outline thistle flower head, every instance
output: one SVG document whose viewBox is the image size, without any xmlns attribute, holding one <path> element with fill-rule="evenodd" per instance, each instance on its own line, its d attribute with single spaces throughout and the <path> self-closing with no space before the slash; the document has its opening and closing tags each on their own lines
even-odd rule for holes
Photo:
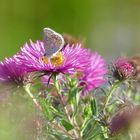
<svg viewBox="0 0 140 140">
<path fill-rule="evenodd" d="M 114 70 L 115 68 L 113 75 L 114 73 L 114 77 L 120 80 L 124 80 L 128 79 L 131 80 L 129 79 L 134 79 L 134 78 L 136 74 L 135 66 L 134 65 L 130 60 L 129 58 L 119 58 L 115 61 L 114 66 Z"/>
<path fill-rule="evenodd" d="M 76 69 L 83 69 L 83 68 L 88 61 L 87 59 L 88 53 L 88 51 L 79 45 L 73 46 L 75 45 L 68 45 L 60 52 L 56 55 L 50 58 L 49 58 L 46 56 L 44 56 L 45 52 L 45 50 L 43 42 L 39 41 L 38 41 L 35 43 L 31 42 L 30 44 L 25 44 L 21 51 L 21 53 L 18 57 L 19 61 L 20 59 L 21 64 L 28 72 L 39 71 L 43 71 L 49 74 L 52 73 L 59 73 L 72 74 L 76 72 Z"/>
<path fill-rule="evenodd" d="M 107 66 L 105 61 L 106 60 L 102 58 L 101 55 L 100 55 L 97 53 L 90 53 L 88 60 L 88 64 L 86 68 L 84 70 L 83 77 L 82 75 L 81 81 L 84 81 L 80 83 L 82 84 L 80 85 L 85 85 L 85 89 L 83 93 L 86 91 L 90 91 L 94 89 L 99 87 L 106 82 L 105 77 L 104 77 L 106 73 L 107 75 Z"/>
<path fill-rule="evenodd" d="M 23 84 L 24 80 L 24 76 L 25 76 L 27 72 L 23 69 L 24 68 L 18 65 L 18 61 L 16 59 L 16 55 L 12 58 L 7 59 L 7 58 L 3 61 L 0 62 L 0 83 L 13 83 L 19 86 L 19 85 Z"/>
<path fill-rule="evenodd" d="M 44 43 L 40 41 L 38 41 L 35 43 L 31 42 L 30 44 L 25 44 L 21 51 L 20 55 L 18 57 L 19 61 L 24 69 L 29 72 L 39 71 L 43 71 L 44 72 L 48 75 L 61 73 L 62 74 L 70 74 L 72 75 L 77 73 L 79 81 L 80 81 L 81 85 L 85 87 L 85 91 L 88 91 L 96 88 L 103 84 L 105 81 L 104 76 L 107 72 L 105 61 L 98 53 L 93 53 L 89 50 L 85 48 L 81 47 L 81 45 L 67 45 L 58 53 L 52 57 L 48 57 L 44 56 L 45 52 Z"/>
</svg>

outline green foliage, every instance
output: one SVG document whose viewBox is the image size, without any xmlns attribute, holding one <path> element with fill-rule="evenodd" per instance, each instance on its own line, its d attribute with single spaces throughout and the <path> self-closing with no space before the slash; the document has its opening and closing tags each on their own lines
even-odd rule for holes
<svg viewBox="0 0 140 140">
<path fill-rule="evenodd" d="M 93 116 L 97 116 L 98 112 L 98 108 L 97 104 L 96 99 L 92 99 L 94 100 L 91 100 L 91 108 Z"/>
<path fill-rule="evenodd" d="M 121 115 L 126 110 L 130 110 L 137 107 L 140 103 L 140 95 L 138 91 L 130 86 L 130 83 L 123 81 L 113 81 L 112 85 L 107 85 L 104 91 L 107 92 L 102 94 L 102 90 L 96 90 L 96 92 L 89 92 L 84 95 L 83 94 L 84 87 L 81 87 L 77 78 L 66 75 L 63 78 L 59 79 L 57 75 L 54 75 L 52 80 L 54 81 L 54 85 L 49 85 L 45 86 L 38 81 L 36 84 L 32 83 L 25 85 L 25 90 L 21 89 L 17 90 L 13 96 L 18 106 L 19 96 L 23 101 L 28 103 L 28 106 L 32 107 L 34 103 L 36 109 L 35 116 L 39 116 L 37 117 L 40 118 L 35 121 L 38 124 L 36 134 L 31 135 L 27 134 L 23 139 L 23 140 L 29 137 L 39 140 L 45 139 L 54 140 L 60 140 L 58 139 L 66 140 L 70 140 L 74 139 L 81 140 L 97 140 L 108 139 L 117 140 L 117 139 L 124 140 L 126 139 L 130 140 L 136 136 L 137 130 L 137 126 L 134 125 L 130 130 L 130 126 L 125 124 L 120 127 L 126 126 L 123 131 L 117 132 L 116 128 L 112 128 L 112 124 L 114 116 Z M 2 122 L 0 126 L 5 128 L 0 130 L 1 138 L 5 138 L 9 139 L 9 134 L 11 135 L 11 139 L 15 139 L 14 131 L 7 133 L 8 123 L 5 123 L 3 115 L 0 115 L 0 122 Z M 27 114 L 31 117 L 29 114 L 34 112 L 30 110 L 26 112 L 28 114 L 20 113 L 26 116 Z M 19 106 L 19 110 L 26 110 L 24 105 Z M 126 116 L 126 120 L 131 121 L 130 117 Z M 21 122 L 19 118 L 15 117 L 17 122 Z M 18 92 L 23 93 L 18 96 L 16 96 Z M 133 112 L 136 114 L 133 116 L 139 116 L 137 112 Z M 5 112 L 1 111 L 1 113 L 5 115 Z M 12 123 L 9 124 L 14 124 L 15 120 L 13 118 L 14 122 Z M 27 93 L 30 97 L 32 98 L 28 98 Z M 106 93 L 106 96 L 102 95 Z M 12 125 L 16 128 L 17 126 Z M 124 123 L 122 122 L 117 124 Z M 135 103 L 136 105 L 132 104 Z M 135 130 L 135 132 L 132 131 Z"/>
<path fill-rule="evenodd" d="M 74 129 L 73 125 L 68 122 L 65 120 L 61 120 L 62 125 L 64 126 L 67 131 L 69 131 L 73 129 Z"/>
</svg>

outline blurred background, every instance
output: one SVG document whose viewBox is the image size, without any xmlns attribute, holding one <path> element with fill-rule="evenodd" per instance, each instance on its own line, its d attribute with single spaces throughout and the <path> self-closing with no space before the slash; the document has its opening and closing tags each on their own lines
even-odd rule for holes
<svg viewBox="0 0 140 140">
<path fill-rule="evenodd" d="M 45 27 L 49 27 L 61 33 L 68 33 L 73 35 L 77 37 L 81 37 L 86 39 L 87 46 L 93 50 L 97 51 L 107 58 L 113 58 L 123 54 L 131 55 L 140 53 L 140 0 L 23 0 L 0 0 L 0 60 L 4 59 L 4 57 L 9 57 L 16 53 L 25 42 L 29 42 L 29 38 L 35 41 L 38 39 L 42 40 L 42 29 Z"/>
</svg>

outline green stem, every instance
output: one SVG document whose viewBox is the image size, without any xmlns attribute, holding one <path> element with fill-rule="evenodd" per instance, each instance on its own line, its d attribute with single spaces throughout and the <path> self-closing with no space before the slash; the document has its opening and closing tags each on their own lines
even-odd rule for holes
<svg viewBox="0 0 140 140">
<path fill-rule="evenodd" d="M 56 90 L 57 93 L 63 108 L 65 114 L 68 120 L 75 128 L 75 130 L 73 130 L 74 134 L 76 139 L 81 140 L 82 140 L 82 137 L 80 131 L 79 133 L 79 128 L 78 130 L 76 125 L 75 127 L 75 125 L 69 114 L 67 109 L 65 105 L 64 104 L 63 100 L 61 96 L 61 94 L 58 83 L 57 82 L 57 77 L 55 74 L 54 79 L 54 81 L 55 87 L 57 91 Z"/>
<path fill-rule="evenodd" d="M 33 101 L 36 107 L 41 111 L 42 111 L 42 108 L 40 104 L 39 104 L 37 100 L 31 92 L 30 89 L 30 85 L 29 84 L 25 86 L 25 88 L 24 86 L 25 90 L 31 98 Z"/>
<path fill-rule="evenodd" d="M 114 83 L 114 84 L 111 89 L 107 98 L 106 102 L 105 102 L 103 111 L 104 113 L 106 109 L 112 96 L 112 95 L 117 88 L 119 87 L 122 82 L 123 81 L 119 82 L 121 81 Z"/>
</svg>

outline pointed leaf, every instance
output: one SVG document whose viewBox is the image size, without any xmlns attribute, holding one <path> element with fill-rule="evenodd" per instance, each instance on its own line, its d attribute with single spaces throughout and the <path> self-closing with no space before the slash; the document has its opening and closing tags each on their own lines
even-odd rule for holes
<svg viewBox="0 0 140 140">
<path fill-rule="evenodd" d="M 74 128 L 73 125 L 65 120 L 61 120 L 62 125 L 64 126 L 67 131 L 69 131 L 73 129 Z"/>
<path fill-rule="evenodd" d="M 91 107 L 92 113 L 95 117 L 97 115 L 98 111 L 96 99 L 92 99 L 94 100 L 91 100 Z"/>
</svg>

